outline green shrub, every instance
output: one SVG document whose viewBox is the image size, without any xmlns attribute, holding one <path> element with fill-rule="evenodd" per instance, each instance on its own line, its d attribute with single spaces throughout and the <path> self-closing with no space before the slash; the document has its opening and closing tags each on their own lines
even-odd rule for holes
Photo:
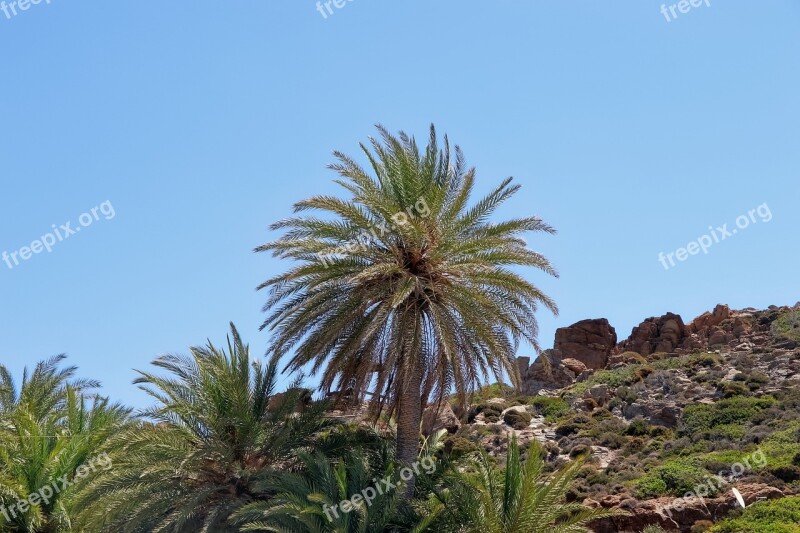
<svg viewBox="0 0 800 533">
<path fill-rule="evenodd" d="M 565 436 L 576 433 L 591 423 L 591 419 L 585 415 L 579 414 L 559 424 L 556 428 L 555 431 L 558 436 Z"/>
<path fill-rule="evenodd" d="M 800 342 L 800 311 L 790 311 L 781 315 L 772 323 L 771 330 L 772 334 L 778 338 Z"/>
<path fill-rule="evenodd" d="M 634 403 L 638 399 L 639 395 L 629 387 L 625 386 L 621 386 L 616 391 L 616 398 L 625 403 L 630 404 Z"/>
<path fill-rule="evenodd" d="M 727 399 L 723 399 L 711 405 L 701 404 L 687 406 L 684 410 L 682 418 L 682 434 L 692 436 L 696 441 L 700 438 L 707 438 L 711 429 L 718 426 L 735 424 L 740 425 L 748 422 L 760 412 L 774 405 L 776 401 L 773 397 L 767 396 L 760 398 L 753 398 L 738 396 Z"/>
<path fill-rule="evenodd" d="M 636 488 L 641 497 L 650 497 L 666 495 L 682 496 L 688 492 L 694 491 L 696 487 L 703 486 L 708 489 L 708 495 L 714 495 L 719 491 L 719 487 L 708 482 L 708 473 L 700 464 L 700 460 L 696 458 L 688 458 L 669 461 L 653 469 L 636 483 Z"/>
<path fill-rule="evenodd" d="M 642 533 L 667 533 L 667 531 L 660 526 L 656 525 L 649 525 L 642 530 Z"/>
<path fill-rule="evenodd" d="M 493 404 L 480 404 L 475 408 L 476 414 L 483 414 L 484 421 L 488 423 L 494 423 L 499 422 L 502 411 L 504 407 Z"/>
<path fill-rule="evenodd" d="M 618 449 L 622 447 L 625 443 L 625 438 L 618 433 L 612 432 L 607 432 L 601 434 L 598 439 L 599 445 L 607 447 L 613 449 Z"/>
<path fill-rule="evenodd" d="M 532 417 L 531 413 L 512 411 L 506 412 L 503 416 L 504 422 L 514 428 L 514 429 L 521 430 L 529 427 Z"/>
<path fill-rule="evenodd" d="M 450 436 L 445 439 L 444 444 L 444 450 L 454 458 L 458 458 L 477 451 L 481 448 L 469 439 L 459 436 Z"/>
<path fill-rule="evenodd" d="M 722 425 L 716 426 L 704 433 L 704 438 L 711 441 L 719 441 L 723 440 L 738 441 L 744 437 L 746 433 L 745 428 L 739 424 L 726 424 Z"/>
<path fill-rule="evenodd" d="M 670 428 L 663 426 L 655 425 L 650 427 L 649 433 L 651 437 L 672 437 L 673 432 Z"/>
<path fill-rule="evenodd" d="M 653 476 L 647 475 L 636 482 L 636 489 L 639 496 L 643 498 L 648 498 L 657 497 L 668 493 L 666 482 L 659 476 Z"/>
<path fill-rule="evenodd" d="M 720 356 L 716 354 L 706 353 L 702 354 L 699 354 L 692 357 L 688 363 L 692 366 L 702 366 L 707 368 L 717 366 L 722 364 L 722 360 Z"/>
<path fill-rule="evenodd" d="M 634 377 L 636 372 L 646 365 L 627 365 L 611 370 L 600 370 L 591 375 L 588 379 L 575 385 L 571 388 L 570 393 L 577 396 L 582 395 L 585 391 L 594 386 L 600 384 L 604 384 L 612 388 L 616 388 L 625 385 L 631 385 L 640 379 Z"/>
<path fill-rule="evenodd" d="M 758 502 L 745 509 L 740 516 L 722 521 L 709 531 L 716 533 L 800 533 L 800 496 L 795 496 L 775 500 Z"/>
<path fill-rule="evenodd" d="M 725 398 L 730 398 L 736 396 L 740 396 L 745 395 L 750 392 L 750 388 L 742 383 L 735 381 L 730 381 L 724 383 L 722 387 L 722 391 Z"/>
<path fill-rule="evenodd" d="M 571 411 L 571 407 L 564 399 L 544 396 L 538 396 L 531 402 L 538 414 L 544 417 L 549 422 L 553 422 L 557 419 L 567 414 Z"/>
<path fill-rule="evenodd" d="M 503 383 L 495 383 L 481 387 L 476 392 L 477 397 L 485 401 L 492 398 L 505 398 L 514 393 L 514 388 L 507 384 Z"/>
<path fill-rule="evenodd" d="M 642 418 L 638 417 L 632 421 L 625 430 L 625 434 L 631 436 L 643 436 L 649 434 L 649 426 L 647 422 Z"/>
</svg>

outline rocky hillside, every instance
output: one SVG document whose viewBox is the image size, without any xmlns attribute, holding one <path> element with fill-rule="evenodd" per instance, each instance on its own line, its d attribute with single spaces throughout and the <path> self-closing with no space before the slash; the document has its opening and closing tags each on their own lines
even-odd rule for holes
<svg viewBox="0 0 800 533">
<path fill-rule="evenodd" d="M 481 446 L 501 458 L 512 433 L 525 445 L 536 439 L 544 448 L 552 465 L 578 457 L 589 457 L 571 497 L 591 505 L 624 509 L 627 515 L 594 524 L 597 532 L 642 531 L 647 525 L 659 525 L 668 530 L 693 531 L 738 531 L 726 527 L 742 512 L 732 489 L 737 489 L 747 504 L 800 494 L 800 303 L 793 307 L 732 310 L 723 304 L 687 323 L 673 312 L 642 321 L 625 340 L 618 341 L 616 332 L 607 319 L 587 319 L 557 331 L 553 347 L 530 365 L 530 358 L 520 357 L 518 363 L 522 381 L 518 389 L 496 385 L 482 392 L 467 413 L 445 407 L 441 413 L 426 412 L 426 431 L 444 427 L 452 433 L 446 444 L 449 454 L 461 455 Z M 688 492 L 701 497 L 683 498 Z"/>
</svg>

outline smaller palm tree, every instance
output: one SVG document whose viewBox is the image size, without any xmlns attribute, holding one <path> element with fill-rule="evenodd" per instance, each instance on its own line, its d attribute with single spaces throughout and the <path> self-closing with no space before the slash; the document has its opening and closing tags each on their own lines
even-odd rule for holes
<svg viewBox="0 0 800 533">
<path fill-rule="evenodd" d="M 77 475 L 88 471 L 80 467 L 88 465 L 100 454 L 107 442 L 128 420 L 129 410 L 104 398 L 86 393 L 85 389 L 97 386 L 97 382 L 75 379 L 76 367 L 59 368 L 65 356 L 58 356 L 39 363 L 30 375 L 26 368 L 19 388 L 6 368 L 0 365 L 0 467 L 0 531 L 50 532 L 68 531 L 80 510 L 73 505 L 75 496 L 88 481 L 96 476 Z M 18 505 L 26 500 L 22 511 Z"/>
<path fill-rule="evenodd" d="M 427 531 L 433 516 L 426 516 L 424 502 L 416 501 L 409 503 L 400 498 L 408 476 L 404 476 L 402 466 L 394 459 L 394 444 L 390 434 L 376 440 L 378 433 L 364 428 L 344 427 L 345 431 L 339 431 L 323 439 L 320 448 L 326 449 L 326 453 L 303 454 L 301 468 L 296 472 L 287 473 L 279 477 L 271 488 L 277 495 L 271 500 L 249 504 L 236 513 L 234 518 L 242 527 L 242 531 L 267 531 L 287 533 L 380 533 L 399 531 L 415 533 Z M 439 479 L 442 466 L 435 457 L 441 446 L 444 430 L 426 439 L 416 464 L 420 465 L 417 488 L 435 485 Z M 345 454 L 332 455 L 342 450 L 333 444 L 344 437 L 350 441 L 351 451 Z"/>
<path fill-rule="evenodd" d="M 593 520 L 618 514 L 614 511 L 588 508 L 579 503 L 566 503 L 566 495 L 583 463 L 580 459 L 553 473 L 547 475 L 540 447 L 535 441 L 531 444 L 526 461 L 521 463 L 519 446 L 514 436 L 509 447 L 506 467 L 502 469 L 493 464 L 484 451 L 477 455 L 473 472 L 457 474 L 449 489 L 441 495 L 442 512 L 437 531 L 450 531 L 456 533 L 581 533 L 588 532 L 587 524 Z"/>
<path fill-rule="evenodd" d="M 383 533 L 392 517 L 397 501 L 395 490 L 386 491 L 372 479 L 394 478 L 394 465 L 390 462 L 383 465 L 371 466 L 365 456 L 358 451 L 353 453 L 345 460 L 334 460 L 320 452 L 302 455 L 303 466 L 301 472 L 286 474 L 275 483 L 274 488 L 278 494 L 273 500 L 253 503 L 240 510 L 235 517 L 243 523 L 242 531 L 263 531 L 305 533 Z M 361 497 L 359 504 L 342 506 L 340 502 L 349 501 L 355 495 L 366 494 L 368 502 Z"/>
<path fill-rule="evenodd" d="M 139 532 L 156 531 L 179 533 L 213 532 L 220 533 L 239 531 L 229 520 L 231 514 L 249 503 L 271 497 L 267 488 L 276 474 L 297 467 L 302 453 L 312 451 L 320 433 L 337 424 L 324 415 L 324 404 L 315 404 L 300 410 L 303 398 L 302 389 L 295 387 L 280 396 L 275 393 L 277 369 L 275 361 L 265 365 L 250 358 L 249 347 L 244 344 L 232 323 L 227 349 L 219 349 L 209 342 L 206 347 L 191 347 L 191 356 L 169 355 L 160 357 L 152 363 L 169 374 L 163 377 L 150 372 L 141 372 L 136 382 L 159 403 L 141 414 L 150 420 L 120 433 L 111 452 L 114 468 L 81 496 L 87 507 L 80 526 L 89 531 Z"/>
</svg>

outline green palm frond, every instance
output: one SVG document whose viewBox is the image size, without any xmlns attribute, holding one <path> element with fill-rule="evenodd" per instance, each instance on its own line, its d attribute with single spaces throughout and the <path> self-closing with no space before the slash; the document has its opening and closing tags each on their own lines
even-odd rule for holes
<svg viewBox="0 0 800 533">
<path fill-rule="evenodd" d="M 82 477 L 77 473 L 91 472 L 86 468 L 103 452 L 108 441 L 127 423 L 131 411 L 118 404 L 111 404 L 108 399 L 89 394 L 87 390 L 99 386 L 96 381 L 75 379 L 76 367 L 60 368 L 64 356 L 58 356 L 39 363 L 31 374 L 25 369 L 19 388 L 6 368 L 0 365 L 0 471 L 0 503 L 7 512 L 0 515 L 0 531 L 46 532 L 68 531 L 81 509 L 74 506 L 76 495 L 98 472 Z M 50 489 L 51 495 L 44 502 L 37 496 L 36 503 L 22 513 L 17 503 L 56 483 L 60 490 Z M 62 491 L 62 479 L 68 480 L 68 487 Z"/>
<path fill-rule="evenodd" d="M 583 463 L 582 458 L 550 474 L 546 474 L 542 451 L 536 442 L 532 443 L 525 461 L 521 462 L 519 446 L 514 436 L 509 446 L 505 469 L 498 468 L 485 452 L 481 451 L 475 458 L 471 471 L 453 476 L 447 484 L 448 490 L 443 493 L 439 501 L 431 504 L 439 513 L 435 526 L 438 530 L 456 533 L 542 533 L 554 531 L 566 533 L 588 533 L 588 523 L 598 519 L 615 515 L 618 511 L 588 508 L 578 503 L 568 503 L 566 496 Z"/>
</svg>

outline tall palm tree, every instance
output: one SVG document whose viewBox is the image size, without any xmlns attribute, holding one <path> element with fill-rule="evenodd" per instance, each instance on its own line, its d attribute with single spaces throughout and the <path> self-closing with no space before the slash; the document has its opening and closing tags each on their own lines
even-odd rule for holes
<svg viewBox="0 0 800 533">
<path fill-rule="evenodd" d="M 227 349 L 219 349 L 209 342 L 206 347 L 191 347 L 191 356 L 167 355 L 158 358 L 152 363 L 168 376 L 142 371 L 136 381 L 158 403 L 141 414 L 157 423 L 143 422 L 119 434 L 110 452 L 114 467 L 100 480 L 82 493 L 81 499 L 87 506 L 80 526 L 93 531 L 133 532 L 156 531 L 179 533 L 213 532 L 220 533 L 239 531 L 229 520 L 231 514 L 246 504 L 272 496 L 265 488 L 275 474 L 299 465 L 299 453 L 312 450 L 320 432 L 333 428 L 336 423 L 324 416 L 324 404 L 312 405 L 301 411 L 302 389 L 294 388 L 280 396 L 276 394 L 276 365 L 274 361 L 265 366 L 258 360 L 251 360 L 248 347 L 232 324 Z"/>
<path fill-rule="evenodd" d="M 493 211 L 520 188 L 508 178 L 479 202 L 468 205 L 475 181 L 475 168 L 468 169 L 458 146 L 452 155 L 446 136 L 441 149 L 432 125 L 428 145 L 422 152 L 414 139 L 401 132 L 396 138 L 379 125 L 381 140 L 370 138 L 372 150 L 362 144 L 372 175 L 346 154 L 334 152 L 339 162 L 330 166 L 344 179 L 336 180 L 351 197 L 316 196 L 295 204 L 296 216 L 273 224 L 272 230 L 286 230 L 280 238 L 255 249 L 297 261 L 297 265 L 259 285 L 270 290 L 264 309 L 269 313 L 262 326 L 275 331 L 273 353 L 280 356 L 292 353 L 286 369 L 297 370 L 310 363 L 313 374 L 324 368 L 320 387 L 329 391 L 335 387 L 361 395 L 373 388 L 373 409 L 397 415 L 397 459 L 407 464 L 417 456 L 421 410 L 428 399 L 439 401 L 454 388 L 463 406 L 469 392 L 485 380 L 507 375 L 517 383 L 515 352 L 521 339 L 538 349 L 535 313 L 540 303 L 557 314 L 556 303 L 510 267 L 527 266 L 558 275 L 545 257 L 528 249 L 521 235 L 527 232 L 555 232 L 537 216 L 490 222 Z M 329 214 L 324 218 L 304 214 L 310 210 Z"/>
<path fill-rule="evenodd" d="M 69 531 L 80 510 L 73 505 L 75 496 L 85 483 L 96 478 L 96 461 L 110 437 L 124 425 L 129 415 L 129 410 L 117 404 L 110 404 L 108 399 L 85 393 L 86 389 L 98 386 L 96 381 L 74 379 L 75 367 L 60 368 L 63 355 L 39 363 L 30 375 L 26 369 L 19 389 L 6 368 L 0 365 L 0 487 L 0 531 L 49 532 Z M 18 502 L 29 500 L 22 511 Z"/>
<path fill-rule="evenodd" d="M 597 519 L 615 515 L 618 511 L 588 508 L 579 503 L 566 503 L 566 495 L 584 461 L 579 459 L 551 474 L 546 474 L 541 449 L 534 440 L 525 462 L 521 462 L 519 447 L 514 436 L 509 447 L 506 467 L 502 469 L 497 467 L 482 449 L 477 457 L 473 472 L 457 474 L 442 498 L 444 509 L 435 525 L 437 531 L 459 533 L 588 533 L 587 523 Z"/>
</svg>

